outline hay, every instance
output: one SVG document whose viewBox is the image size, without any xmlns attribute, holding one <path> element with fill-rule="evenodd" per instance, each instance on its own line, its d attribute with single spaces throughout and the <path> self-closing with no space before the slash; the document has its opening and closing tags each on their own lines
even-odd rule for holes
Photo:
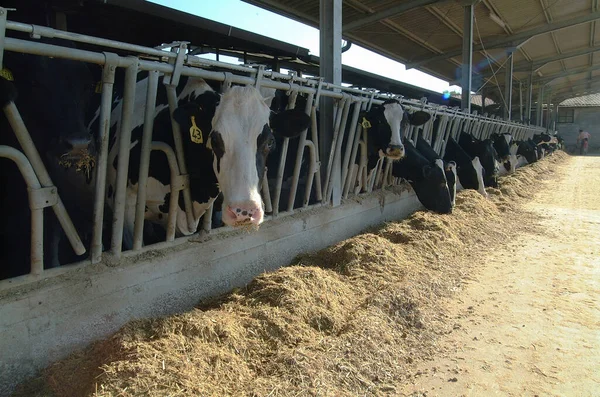
<svg viewBox="0 0 600 397">
<path fill-rule="evenodd" d="M 412 363 L 430 358 L 440 349 L 436 344 L 441 335 L 452 332 L 452 326 L 443 309 L 443 300 L 456 293 L 478 268 L 481 253 L 515 236 L 530 217 L 518 203 L 535 192 L 541 179 L 550 176 L 555 165 L 567 156 L 560 153 L 499 180 L 501 189 L 488 189 L 489 200 L 473 191 L 460 191 L 453 215 L 439 215 L 420 211 L 401 222 L 393 222 L 320 251 L 300 256 L 290 266 L 258 277 L 245 288 L 181 315 L 131 322 L 114 335 L 47 368 L 37 380 L 21 386 L 17 396 L 226 396 L 268 396 L 315 395 L 324 396 L 395 395 L 394 385 L 408 378 Z"/>
</svg>

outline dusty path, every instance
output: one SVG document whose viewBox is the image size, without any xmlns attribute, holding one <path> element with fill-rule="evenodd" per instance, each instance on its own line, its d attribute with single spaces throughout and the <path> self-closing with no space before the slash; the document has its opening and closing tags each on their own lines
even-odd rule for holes
<svg viewBox="0 0 600 397">
<path fill-rule="evenodd" d="M 526 209 L 538 214 L 547 233 L 521 237 L 481 259 L 485 264 L 472 282 L 457 296 L 450 309 L 455 318 L 455 331 L 440 342 L 447 347 L 445 354 L 416 368 L 411 383 L 400 386 L 401 394 L 412 396 L 600 396 L 600 157 L 572 157 L 559 171 L 559 180 L 548 181 L 532 201 L 526 205 Z"/>
</svg>

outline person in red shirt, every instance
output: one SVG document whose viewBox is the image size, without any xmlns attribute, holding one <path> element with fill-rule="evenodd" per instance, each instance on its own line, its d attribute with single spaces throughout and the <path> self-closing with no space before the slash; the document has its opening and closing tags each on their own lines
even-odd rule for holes
<svg viewBox="0 0 600 397">
<path fill-rule="evenodd" d="M 588 142 L 591 136 L 588 132 L 581 129 L 580 128 L 579 133 L 579 134 L 577 138 L 577 145 L 579 145 L 580 149 L 580 155 L 584 155 L 584 151 L 587 154 Z"/>
</svg>

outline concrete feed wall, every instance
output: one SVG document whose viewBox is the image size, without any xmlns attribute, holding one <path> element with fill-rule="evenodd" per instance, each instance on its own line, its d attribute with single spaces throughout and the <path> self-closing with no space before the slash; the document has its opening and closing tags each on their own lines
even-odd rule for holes
<svg viewBox="0 0 600 397">
<path fill-rule="evenodd" d="M 214 235 L 202 243 L 186 242 L 175 247 L 124 257 L 117 265 L 109 266 L 105 264 L 76 267 L 66 272 L 46 272 L 45 279 L 33 285 L 14 286 L 0 283 L 0 396 L 8 395 L 16 384 L 53 361 L 64 357 L 74 350 L 116 331 L 128 321 L 138 318 L 166 315 L 190 309 L 202 299 L 226 292 L 237 286 L 243 286 L 258 274 L 286 265 L 298 254 L 320 249 L 357 234 L 366 228 L 387 221 L 401 219 L 421 207 L 414 193 L 396 193 L 379 191 L 366 198 L 350 200 L 340 207 L 332 208 L 321 207 L 267 222 L 256 232 L 237 231 Z"/>
</svg>

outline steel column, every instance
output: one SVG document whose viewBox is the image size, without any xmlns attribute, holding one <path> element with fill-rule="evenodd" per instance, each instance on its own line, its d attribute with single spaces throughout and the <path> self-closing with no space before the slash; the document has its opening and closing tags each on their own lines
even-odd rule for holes
<svg viewBox="0 0 600 397">
<path fill-rule="evenodd" d="M 102 253 L 105 197 L 109 141 L 110 121 L 113 91 L 115 76 L 118 61 L 118 57 L 115 53 L 104 53 L 106 60 L 103 70 L 102 77 L 102 86 L 101 103 L 99 119 L 99 126 L 97 142 L 99 149 L 97 161 L 95 180 L 96 180 L 94 206 L 93 215 L 94 223 L 91 247 L 91 259 L 92 263 L 96 263 L 100 262 Z"/>
<path fill-rule="evenodd" d="M 505 101 L 504 106 L 504 111 L 505 119 L 509 121 L 512 119 L 512 90 L 513 82 L 512 78 L 513 70 L 513 53 L 509 51 L 505 67 L 505 93 L 504 97 Z"/>
<path fill-rule="evenodd" d="M 471 94 L 472 72 L 473 46 L 473 30 L 474 8 L 474 4 L 463 6 L 463 15 L 464 13 L 463 25 L 462 62 L 461 77 L 461 86 L 462 90 L 461 97 L 461 108 L 469 113 L 471 110 Z"/>
<path fill-rule="evenodd" d="M 524 122 L 523 100 L 523 86 L 521 81 L 519 81 L 519 112 L 520 122 Z"/>
<path fill-rule="evenodd" d="M 526 105 L 525 116 L 528 124 L 531 124 L 532 101 L 533 93 L 533 80 L 532 82 L 533 75 L 533 71 L 528 78 L 527 88 L 526 101 Z"/>
<path fill-rule="evenodd" d="M 127 185 L 132 129 L 131 125 L 135 102 L 135 96 L 138 67 L 137 59 L 134 57 L 134 63 L 126 69 L 122 110 L 121 123 L 121 127 L 119 133 L 119 142 L 117 171 L 115 192 L 114 197 L 114 209 L 112 225 L 111 253 L 117 258 L 121 257 L 123 239 L 124 223 L 127 195 Z"/>
<path fill-rule="evenodd" d="M 326 81 L 332 82 L 335 85 L 341 85 L 342 66 L 341 61 L 342 25 L 342 0 L 320 0 L 320 65 L 319 69 L 320 75 Z M 333 141 L 334 110 L 333 99 L 321 96 L 320 109 L 320 125 L 319 131 L 320 137 L 319 146 L 320 158 L 324 160 L 328 159 Z M 338 205 L 341 201 L 341 162 L 339 161 L 333 164 L 333 173 L 332 177 L 333 187 L 333 196 L 332 194 L 333 205 Z M 325 179 L 322 183 L 328 183 Z M 322 173 L 323 177 L 327 173 Z"/>
<path fill-rule="evenodd" d="M 543 118 L 542 115 L 543 110 L 544 90 L 544 85 L 539 86 L 539 91 L 537 100 L 537 104 L 536 125 L 541 127 Z"/>
</svg>

